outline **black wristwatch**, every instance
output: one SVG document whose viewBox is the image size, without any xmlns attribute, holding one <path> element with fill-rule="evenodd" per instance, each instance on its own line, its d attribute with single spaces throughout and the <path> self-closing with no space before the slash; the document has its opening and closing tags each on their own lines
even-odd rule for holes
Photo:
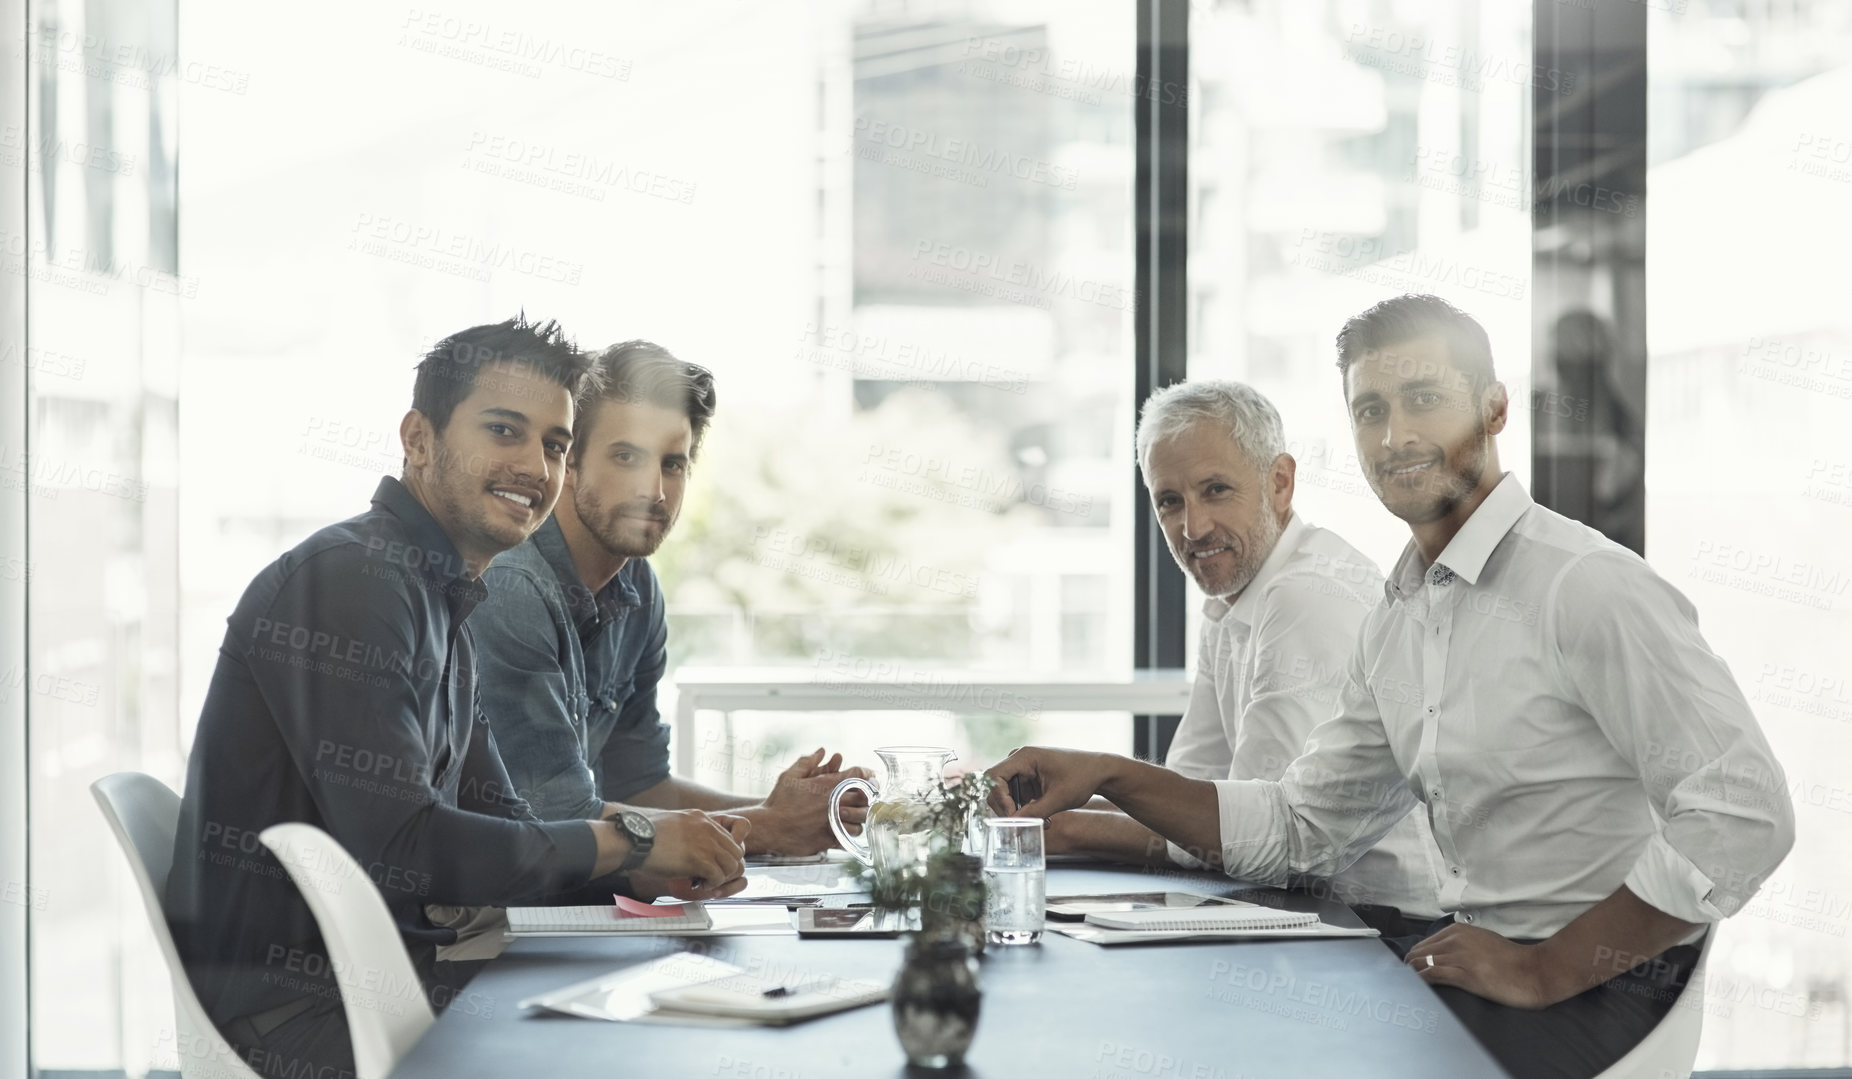
<svg viewBox="0 0 1852 1079">
<path fill-rule="evenodd" d="M 625 810 L 615 818 L 615 822 L 628 836 L 632 844 L 631 850 L 615 872 L 628 873 L 640 867 L 650 854 L 655 840 L 655 830 L 652 821 L 642 813 L 632 810 Z"/>
</svg>

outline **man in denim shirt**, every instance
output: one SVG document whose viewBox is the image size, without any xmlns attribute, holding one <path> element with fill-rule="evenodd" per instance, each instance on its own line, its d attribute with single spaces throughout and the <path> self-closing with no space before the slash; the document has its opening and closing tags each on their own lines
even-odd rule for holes
<svg viewBox="0 0 1852 1079">
<path fill-rule="evenodd" d="M 637 828 L 599 819 L 543 823 L 512 793 L 479 699 L 472 629 L 485 590 L 480 575 L 495 555 L 527 539 L 558 499 L 576 405 L 592 363 L 551 325 L 512 321 L 465 330 L 438 344 L 418 366 L 411 408 L 400 425 L 405 457 L 402 479 L 382 478 L 366 513 L 317 531 L 256 576 L 231 615 L 192 746 L 164 905 L 190 982 L 213 1022 L 254 1072 L 278 1076 L 354 1074 L 340 984 L 359 976 L 329 963 L 316 920 L 282 866 L 257 838 L 271 824 L 303 821 L 331 834 L 377 886 L 424 985 L 405 990 L 442 1000 L 436 949 L 455 935 L 425 915 L 426 903 L 497 905 L 553 902 L 595 881 L 607 896 L 632 870 L 702 899 L 743 889 L 742 823 L 698 813 L 661 814 Z"/>
<path fill-rule="evenodd" d="M 817 750 L 784 769 L 764 801 L 719 792 L 670 774 L 667 727 L 660 719 L 655 695 L 666 665 L 666 625 L 663 593 L 646 557 L 657 550 L 678 515 L 690 469 L 715 406 L 712 374 L 647 341 L 630 341 L 609 348 L 597 360 L 605 388 L 579 415 L 559 509 L 526 543 L 499 556 L 484 576 L 490 594 L 473 626 L 480 651 L 485 712 L 496 718 L 500 752 L 516 789 L 542 819 L 601 818 L 620 807 L 725 810 L 751 820 L 747 851 L 804 856 L 834 845 L 826 814 L 828 795 L 843 777 L 867 774 Z"/>
</svg>

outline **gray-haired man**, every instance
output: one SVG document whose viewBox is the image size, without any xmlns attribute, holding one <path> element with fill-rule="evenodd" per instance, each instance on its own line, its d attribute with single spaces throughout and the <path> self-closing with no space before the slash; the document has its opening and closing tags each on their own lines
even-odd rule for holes
<svg viewBox="0 0 1852 1079">
<path fill-rule="evenodd" d="M 1172 555 L 1205 594 L 1194 691 L 1165 766 L 1196 780 L 1277 779 L 1302 752 L 1314 726 L 1331 716 L 1361 622 L 1382 595 L 1383 579 L 1374 564 L 1337 534 L 1304 521 L 1292 509 L 1296 461 L 1287 452 L 1279 414 L 1265 397 L 1245 384 L 1221 380 L 1196 380 L 1161 389 L 1143 405 L 1137 438 L 1139 464 Z M 1439 869 L 1424 818 L 1410 813 L 1375 847 L 1333 880 L 1333 890 L 1348 903 L 1396 907 L 1410 916 L 1438 914 Z M 1097 855 L 1135 862 L 1201 865 L 1192 855 L 1116 810 L 1075 810 L 1048 819 L 1049 850 Z"/>
</svg>

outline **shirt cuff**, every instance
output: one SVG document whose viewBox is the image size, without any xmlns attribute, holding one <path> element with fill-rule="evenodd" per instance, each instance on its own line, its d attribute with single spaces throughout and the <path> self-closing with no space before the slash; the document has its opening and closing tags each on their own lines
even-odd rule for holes
<svg viewBox="0 0 1852 1079">
<path fill-rule="evenodd" d="M 1748 897 L 1723 896 L 1717 893 L 1714 882 L 1671 845 L 1662 833 L 1654 833 L 1623 882 L 1628 889 L 1649 905 L 1675 918 L 1694 923 L 1716 922 L 1734 913 Z"/>
<path fill-rule="evenodd" d="M 592 879 L 597 860 L 597 840 L 590 821 L 576 820 L 540 823 L 534 826 L 543 830 L 554 845 L 559 856 L 557 873 L 563 878 L 561 891 L 582 887 Z"/>
<path fill-rule="evenodd" d="M 1290 859 L 1288 836 L 1291 819 L 1279 781 L 1262 780 L 1214 780 L 1218 798 L 1223 872 L 1242 881 L 1271 886 L 1283 886 L 1287 882 Z"/>
<path fill-rule="evenodd" d="M 1170 859 L 1175 864 L 1186 869 L 1206 870 L 1211 868 L 1208 864 L 1195 857 L 1174 842 L 1166 841 Z"/>
</svg>

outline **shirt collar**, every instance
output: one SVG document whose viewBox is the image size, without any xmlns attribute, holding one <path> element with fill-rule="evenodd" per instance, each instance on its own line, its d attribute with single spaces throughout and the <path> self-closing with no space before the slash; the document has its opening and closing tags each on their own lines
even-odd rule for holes
<svg viewBox="0 0 1852 1079">
<path fill-rule="evenodd" d="M 548 518 L 535 533 L 531 541 L 553 571 L 564 594 L 569 612 L 577 626 L 584 630 L 588 622 L 595 625 L 614 619 L 621 609 L 640 606 L 640 596 L 623 571 L 616 574 L 606 586 L 594 595 L 581 579 L 572 558 L 570 549 L 559 526 L 556 512 Z"/>
<path fill-rule="evenodd" d="M 1271 577 L 1277 574 L 1290 559 L 1304 535 L 1307 528 L 1295 512 L 1290 514 L 1287 524 L 1271 551 L 1253 578 L 1227 607 L 1227 614 L 1242 626 L 1251 628 L 1259 602 L 1258 597 Z"/>
<path fill-rule="evenodd" d="M 1514 473 L 1505 473 L 1501 481 L 1466 521 L 1430 567 L 1423 567 L 1417 544 L 1411 539 L 1385 582 L 1385 595 L 1393 601 L 1412 592 L 1427 578 L 1443 584 L 1456 575 L 1475 585 L 1492 553 L 1517 522 L 1534 503 Z"/>
<path fill-rule="evenodd" d="M 467 567 L 450 538 L 436 519 L 399 479 L 387 476 L 382 478 L 371 500 L 373 504 L 390 513 L 402 523 L 413 545 L 419 549 L 415 566 L 410 558 L 405 558 L 405 568 L 433 580 L 454 600 L 463 604 L 465 613 L 486 596 L 486 588 L 478 577 L 466 577 Z"/>
</svg>

